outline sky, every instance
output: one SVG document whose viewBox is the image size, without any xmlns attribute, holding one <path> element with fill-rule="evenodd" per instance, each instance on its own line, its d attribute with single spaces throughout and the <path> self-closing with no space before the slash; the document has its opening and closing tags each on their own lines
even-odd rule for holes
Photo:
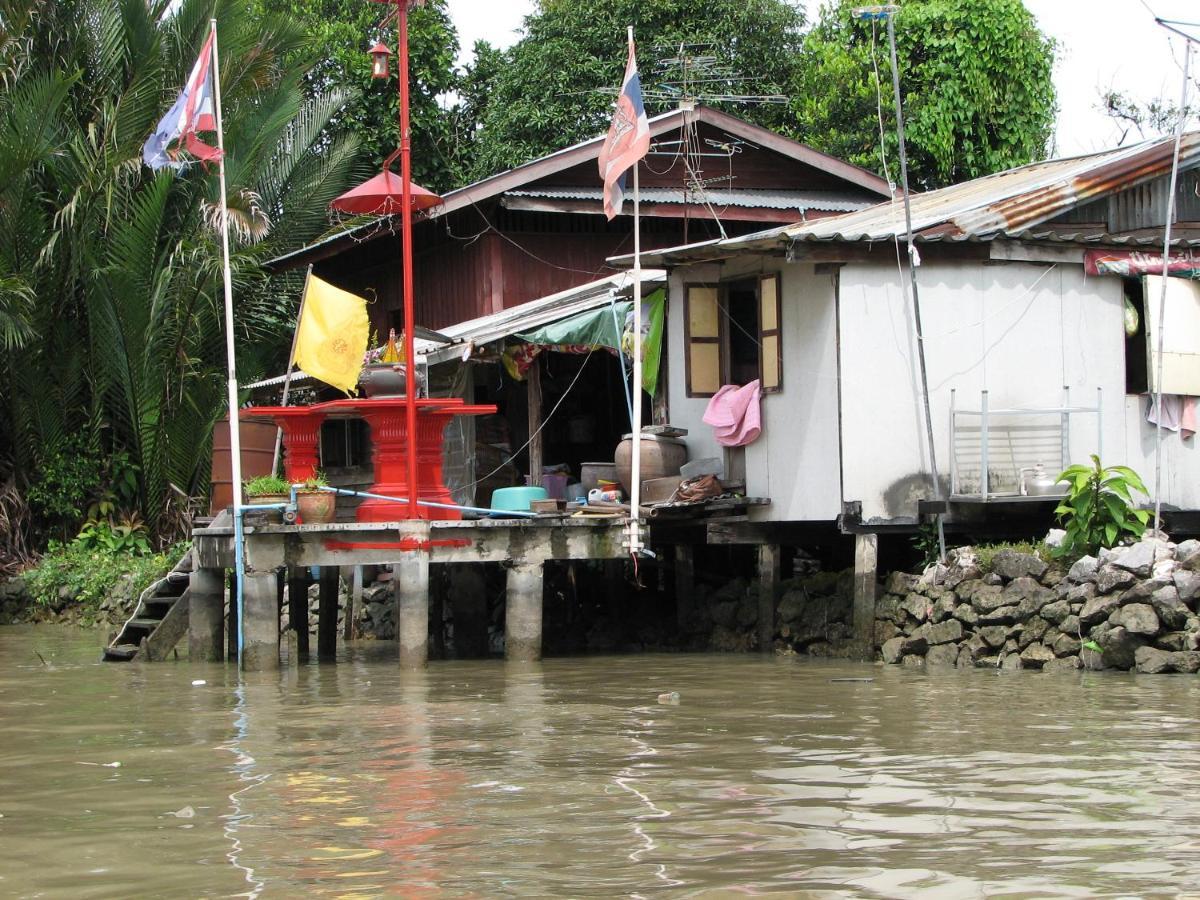
<svg viewBox="0 0 1200 900">
<path fill-rule="evenodd" d="M 1060 43 L 1055 73 L 1060 108 L 1056 131 L 1055 149 L 1058 155 L 1078 154 L 1115 146 L 1121 138 L 1121 129 L 1096 108 L 1102 93 L 1112 87 L 1143 101 L 1165 98 L 1177 104 L 1182 86 L 1183 39 L 1173 38 L 1153 20 L 1155 16 L 1200 22 L 1200 3 L 1195 0 L 1024 0 L 1043 31 Z M 449 0 L 449 11 L 456 25 L 463 50 L 459 62 L 466 63 L 476 40 L 483 39 L 504 48 L 517 40 L 524 16 L 533 12 L 534 0 Z M 805 7 L 810 21 L 815 18 L 821 0 L 795 0 Z M 1192 69 L 1198 73 L 1191 89 L 1194 95 L 1200 88 L 1200 51 L 1193 58 Z M 1139 138 L 1136 133 L 1126 136 L 1126 144 Z M 1200 37 L 1200 27 L 1191 31 Z"/>
</svg>

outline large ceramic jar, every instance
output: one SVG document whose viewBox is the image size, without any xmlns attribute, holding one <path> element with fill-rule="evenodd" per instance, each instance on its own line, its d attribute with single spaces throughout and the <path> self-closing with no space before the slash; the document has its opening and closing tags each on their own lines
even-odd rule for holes
<svg viewBox="0 0 1200 900">
<path fill-rule="evenodd" d="M 687 462 L 687 446 L 681 439 L 666 436 L 642 434 L 641 439 L 641 449 L 640 476 L 642 481 L 679 474 L 683 464 Z M 617 477 L 627 494 L 631 492 L 632 477 L 633 438 L 631 434 L 625 436 L 616 449 L 614 456 Z"/>
<path fill-rule="evenodd" d="M 406 374 L 404 364 L 385 363 L 365 366 L 360 374 L 359 382 L 367 397 L 396 397 L 405 395 L 405 380 Z"/>
</svg>

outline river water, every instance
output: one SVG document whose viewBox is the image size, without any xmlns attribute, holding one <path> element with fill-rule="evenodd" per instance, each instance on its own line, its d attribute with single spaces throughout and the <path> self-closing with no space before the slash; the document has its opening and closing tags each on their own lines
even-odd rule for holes
<svg viewBox="0 0 1200 900">
<path fill-rule="evenodd" d="M 0 895 L 20 897 L 232 896 L 605 897 L 786 895 L 804 897 L 1178 896 L 1200 890 L 1200 678 L 1094 673 L 1063 675 L 975 671 L 932 674 L 862 664 L 732 655 L 670 655 L 558 659 L 516 670 L 498 661 L 433 663 L 425 675 L 401 675 L 386 644 L 351 647 L 336 666 L 311 665 L 239 681 L 232 669 L 216 666 L 98 663 L 97 634 L 42 627 L 0 629 Z M 659 704 L 660 693 L 678 691 L 679 705 Z"/>
</svg>

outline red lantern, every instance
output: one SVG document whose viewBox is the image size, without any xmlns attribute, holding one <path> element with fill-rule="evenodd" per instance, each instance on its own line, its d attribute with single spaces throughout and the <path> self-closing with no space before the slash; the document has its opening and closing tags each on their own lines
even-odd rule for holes
<svg viewBox="0 0 1200 900">
<path fill-rule="evenodd" d="M 385 44 L 378 42 L 369 52 L 372 58 L 372 79 L 387 79 L 390 73 L 389 66 L 389 59 L 391 52 Z"/>
</svg>

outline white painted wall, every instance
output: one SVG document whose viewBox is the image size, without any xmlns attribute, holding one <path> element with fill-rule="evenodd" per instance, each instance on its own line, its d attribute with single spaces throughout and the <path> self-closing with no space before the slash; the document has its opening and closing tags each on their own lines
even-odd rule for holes
<svg viewBox="0 0 1200 900">
<path fill-rule="evenodd" d="M 950 390 L 957 389 L 958 408 L 980 408 L 980 389 L 988 388 L 991 408 L 1058 406 L 1063 384 L 1072 387 L 1071 404 L 1095 406 L 1097 386 L 1103 391 L 1103 463 L 1132 465 L 1150 483 L 1153 477 L 1153 429 L 1143 425 L 1140 401 L 1125 396 L 1122 284 L 1114 277 L 1085 277 L 1079 264 L 988 263 L 924 264 L 918 274 L 925 334 L 935 446 L 942 477 L 948 482 L 950 462 L 949 420 Z M 845 499 L 862 501 L 864 521 L 914 517 L 917 495 L 928 495 L 918 473 L 927 470 L 927 450 L 910 309 L 895 265 L 851 264 L 842 269 L 840 302 L 842 362 L 844 482 Z M 1164 501 L 1194 508 L 1200 500 L 1200 454 L 1181 446 L 1167 455 L 1173 472 L 1165 481 Z M 1100 449 L 1094 415 L 1072 416 L 1070 444 L 1072 462 L 1087 462 L 1088 455 Z M 1016 425 L 1057 421 L 1032 417 L 1007 420 Z M 974 450 L 958 457 L 978 469 Z M 1028 433 L 1015 433 L 1013 444 L 1033 440 Z M 1005 447 L 994 448 L 1003 461 Z M 1054 443 L 1043 436 L 1042 449 Z"/>
<path fill-rule="evenodd" d="M 786 264 L 777 258 L 744 257 L 721 266 L 697 266 L 678 270 L 672 275 L 668 315 L 669 404 L 671 423 L 688 429 L 689 459 L 724 455 L 702 418 L 709 399 L 686 397 L 683 296 L 685 283 L 720 281 L 763 272 L 780 272 L 783 359 L 783 389 L 762 399 L 763 430 L 758 440 L 745 448 L 747 494 L 772 498 L 771 506 L 754 511 L 756 520 L 833 520 L 841 512 L 838 416 L 835 281 L 830 273 L 815 274 L 812 264 Z"/>
</svg>

